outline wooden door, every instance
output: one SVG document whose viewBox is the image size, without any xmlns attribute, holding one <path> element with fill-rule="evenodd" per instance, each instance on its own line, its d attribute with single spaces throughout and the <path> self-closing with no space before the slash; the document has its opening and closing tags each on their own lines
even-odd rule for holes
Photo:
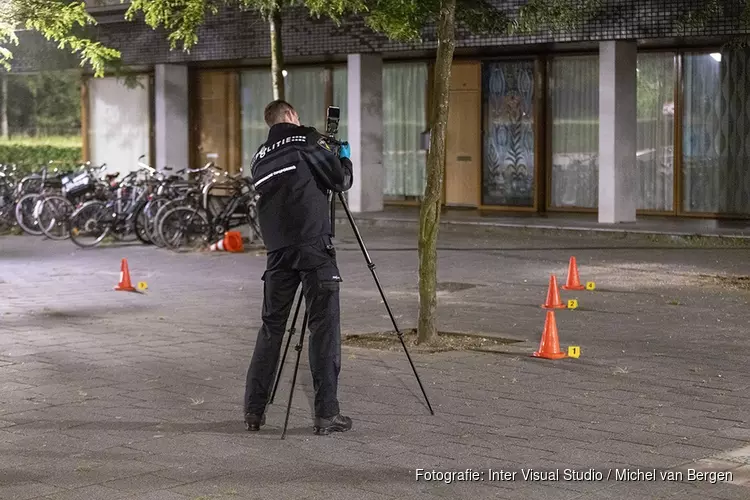
<svg viewBox="0 0 750 500">
<path fill-rule="evenodd" d="M 479 63 L 472 62 L 468 63 L 453 63 L 449 115 L 446 142 L 445 186 L 445 202 L 446 206 L 478 207 L 481 202 L 480 192 L 481 174 L 481 67 Z"/>
<path fill-rule="evenodd" d="M 198 71 L 194 79 L 193 106 L 194 111 L 193 128 L 193 168 L 199 168 L 211 160 L 218 167 L 233 175 L 240 171 L 241 146 L 239 140 L 239 121 L 240 111 L 239 107 L 237 75 L 233 72 L 225 71 Z"/>
</svg>

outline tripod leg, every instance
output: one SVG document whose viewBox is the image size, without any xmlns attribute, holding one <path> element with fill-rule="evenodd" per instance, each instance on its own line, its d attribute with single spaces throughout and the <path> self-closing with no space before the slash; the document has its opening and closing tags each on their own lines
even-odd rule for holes
<svg viewBox="0 0 750 500">
<path fill-rule="evenodd" d="M 268 404 L 269 405 L 273 403 L 280 379 L 281 374 L 292 338 L 295 332 L 296 324 L 301 305 L 303 298 L 303 293 L 301 288 L 300 293 L 292 320 L 292 324 L 289 330 L 289 334 L 283 355 L 279 364 L 272 394 Z"/>
<path fill-rule="evenodd" d="M 297 352 L 297 358 L 294 369 L 287 410 L 283 429 L 281 439 L 285 439 L 293 396 L 299 365 L 305 332 L 307 328 L 308 315 L 308 311 L 305 311 L 302 324 L 299 340 L 295 348 Z"/>
<path fill-rule="evenodd" d="M 350 210 L 342 193 L 338 193 L 339 199 L 345 211 L 365 259 L 375 281 L 377 287 L 395 330 L 410 364 L 417 381 L 432 416 L 434 412 L 416 369 L 403 339 L 403 334 L 399 329 L 375 270 L 375 265 L 372 261 Z"/>
</svg>

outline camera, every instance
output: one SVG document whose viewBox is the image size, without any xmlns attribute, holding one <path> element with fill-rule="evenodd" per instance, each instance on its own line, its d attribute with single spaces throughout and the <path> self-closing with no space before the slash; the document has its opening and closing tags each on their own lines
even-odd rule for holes
<svg viewBox="0 0 750 500">
<path fill-rule="evenodd" d="M 328 106 L 326 114 L 326 133 L 330 138 L 334 139 L 338 132 L 339 123 L 340 119 L 340 108 L 335 106 Z"/>
</svg>

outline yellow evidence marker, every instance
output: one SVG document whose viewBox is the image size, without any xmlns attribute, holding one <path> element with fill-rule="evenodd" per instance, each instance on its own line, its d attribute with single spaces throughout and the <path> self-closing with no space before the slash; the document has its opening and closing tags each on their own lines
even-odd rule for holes
<svg viewBox="0 0 750 500">
<path fill-rule="evenodd" d="M 580 347 L 578 346 L 569 346 L 568 349 L 568 356 L 572 358 L 579 358 L 580 354 Z"/>
<path fill-rule="evenodd" d="M 147 283 L 145 282 L 139 282 L 137 285 L 137 289 L 141 291 L 143 291 L 147 289 L 148 287 Z"/>
<path fill-rule="evenodd" d="M 588 281 L 585 286 L 586 290 L 592 291 L 595 290 L 596 284 L 595 286 L 595 282 L 591 281 Z"/>
<path fill-rule="evenodd" d="M 578 303 L 577 299 L 569 299 L 567 303 L 567 308 L 570 309 L 574 309 L 578 308 Z"/>
</svg>

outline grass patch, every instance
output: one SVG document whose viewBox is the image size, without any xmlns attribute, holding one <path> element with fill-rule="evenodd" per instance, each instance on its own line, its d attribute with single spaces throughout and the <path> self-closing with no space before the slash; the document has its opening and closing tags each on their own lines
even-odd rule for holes
<svg viewBox="0 0 750 500">
<path fill-rule="evenodd" d="M 0 145 L 40 146 L 50 146 L 64 148 L 78 148 L 82 147 L 82 138 L 79 134 L 74 136 L 56 136 L 34 137 L 13 137 L 9 139 L 4 139 L 0 138 Z"/>
<path fill-rule="evenodd" d="M 522 341 L 512 339 L 484 337 L 483 336 L 449 332 L 440 332 L 436 340 L 428 345 L 416 343 L 417 329 L 402 330 L 404 342 L 409 349 L 416 352 L 429 353 L 452 351 L 474 350 L 481 349 L 485 350 L 496 346 L 517 343 Z M 343 336 L 342 345 L 388 351 L 397 351 L 403 349 L 395 331 L 380 332 L 359 334 L 351 334 Z"/>
</svg>

